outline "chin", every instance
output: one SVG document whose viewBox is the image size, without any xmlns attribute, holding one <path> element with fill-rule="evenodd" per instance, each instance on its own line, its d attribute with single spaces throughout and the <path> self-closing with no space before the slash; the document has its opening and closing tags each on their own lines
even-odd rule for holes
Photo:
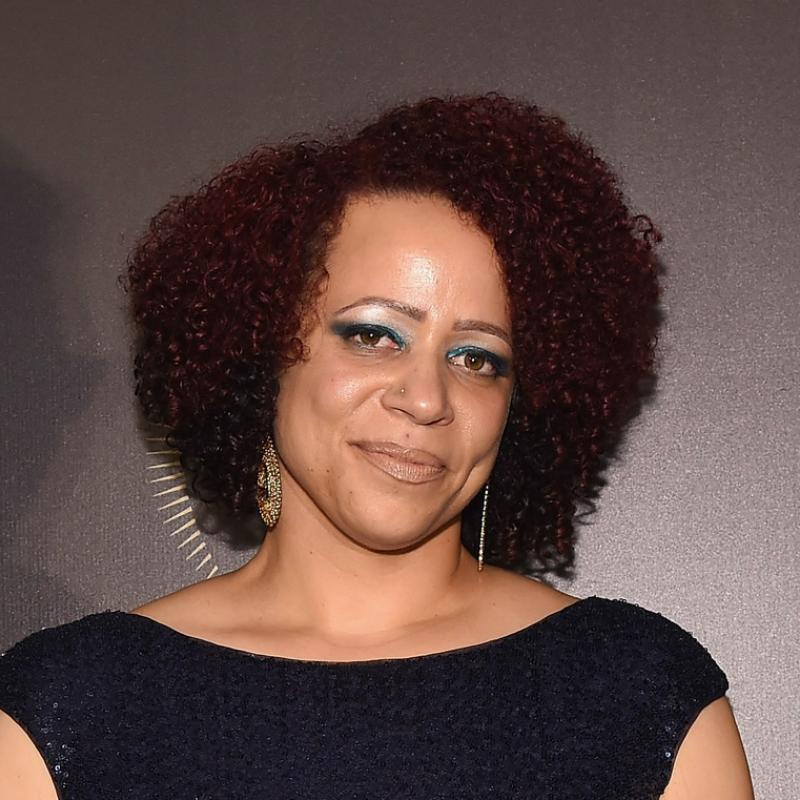
<svg viewBox="0 0 800 800">
<path fill-rule="evenodd" d="M 360 513 L 357 518 L 350 518 L 344 521 L 342 529 L 349 538 L 375 551 L 399 551 L 416 545 L 440 528 L 434 519 L 424 518 L 418 513 L 413 515 L 405 503 L 403 508 L 398 508 L 393 514 L 391 508 L 383 507 L 377 514 Z"/>
</svg>

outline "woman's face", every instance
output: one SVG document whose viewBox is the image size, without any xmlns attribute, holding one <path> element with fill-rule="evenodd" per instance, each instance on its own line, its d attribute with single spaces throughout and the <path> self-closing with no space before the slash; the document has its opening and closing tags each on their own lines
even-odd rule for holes
<svg viewBox="0 0 800 800">
<path fill-rule="evenodd" d="M 489 478 L 506 421 L 513 384 L 509 313 L 501 271 L 491 241 L 482 231 L 459 217 L 447 200 L 418 196 L 370 196 L 350 200 L 340 232 L 331 243 L 326 264 L 329 275 L 314 324 L 305 340 L 310 357 L 287 370 L 281 378 L 274 437 L 282 464 L 285 503 L 311 504 L 341 531 L 367 547 L 383 551 L 409 546 L 452 523 Z"/>
</svg>

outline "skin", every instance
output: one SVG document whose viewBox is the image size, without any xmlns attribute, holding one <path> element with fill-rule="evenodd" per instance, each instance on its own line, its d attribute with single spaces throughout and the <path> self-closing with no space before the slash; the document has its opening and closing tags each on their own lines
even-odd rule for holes
<svg viewBox="0 0 800 800">
<path fill-rule="evenodd" d="M 460 541 L 460 513 L 490 476 L 507 417 L 513 384 L 510 320 L 501 272 L 490 240 L 443 200 L 430 197 L 382 196 L 352 199 L 329 253 L 326 288 L 308 326 L 309 358 L 281 375 L 275 431 L 283 492 L 281 516 L 255 557 L 243 568 L 153 601 L 135 611 L 187 634 L 246 651 L 295 658 L 344 661 L 407 657 L 452 649 L 500 637 L 558 612 L 578 599 L 543 584 L 488 565 L 482 572 Z M 741 740 L 727 699 L 721 698 L 701 711 L 678 752 L 666 800 L 750 800 L 752 792 Z M 31 800 L 57 797 L 41 756 L 19 726 L 0 712 L 0 794 Z M 381 442 L 426 453 L 387 455 Z"/>
</svg>

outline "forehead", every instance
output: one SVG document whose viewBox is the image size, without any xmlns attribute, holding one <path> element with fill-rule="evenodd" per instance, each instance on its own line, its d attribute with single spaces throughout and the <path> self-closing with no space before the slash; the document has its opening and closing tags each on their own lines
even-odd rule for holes
<svg viewBox="0 0 800 800">
<path fill-rule="evenodd" d="M 355 296 L 379 295 L 406 302 L 433 312 L 489 316 L 501 321 L 507 318 L 507 299 L 501 267 L 490 238 L 443 198 L 417 195 L 368 195 L 351 199 L 345 210 L 340 230 L 331 243 L 327 261 L 328 272 L 327 293 L 330 304 L 352 302 Z"/>
</svg>

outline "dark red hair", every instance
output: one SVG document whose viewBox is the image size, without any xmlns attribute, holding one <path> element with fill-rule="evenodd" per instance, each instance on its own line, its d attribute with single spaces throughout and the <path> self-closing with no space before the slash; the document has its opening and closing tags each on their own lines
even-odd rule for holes
<svg viewBox="0 0 800 800">
<path fill-rule="evenodd" d="M 490 485 L 486 562 L 525 573 L 562 572 L 573 563 L 576 511 L 592 511 L 603 471 L 628 415 L 634 410 L 652 370 L 658 320 L 657 266 L 651 249 L 659 237 L 647 217 L 630 213 L 614 175 L 586 142 L 568 130 L 563 121 L 528 103 L 492 95 L 431 98 L 394 108 L 354 135 L 339 133 L 325 142 L 307 141 L 260 147 L 233 163 L 193 194 L 173 199 L 154 219 L 130 257 L 127 281 L 139 334 L 135 359 L 136 390 L 147 420 L 167 426 L 199 497 L 244 515 L 256 514 L 255 485 L 261 446 L 272 425 L 280 371 L 303 356 L 301 323 L 323 270 L 327 244 L 336 233 L 347 198 L 366 192 L 431 193 L 443 197 L 471 218 L 492 240 L 503 267 L 511 306 L 516 392 Z M 476 553 L 477 497 L 465 511 L 462 539 Z"/>
</svg>

